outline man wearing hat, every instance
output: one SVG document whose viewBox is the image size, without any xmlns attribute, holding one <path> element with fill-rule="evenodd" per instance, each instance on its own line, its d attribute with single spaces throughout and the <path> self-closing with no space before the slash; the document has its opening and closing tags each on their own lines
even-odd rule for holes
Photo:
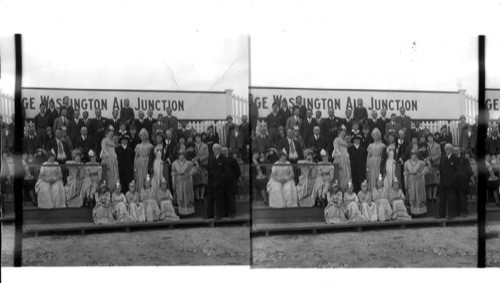
<svg viewBox="0 0 500 283">
<path fill-rule="evenodd" d="M 124 135 L 119 138 L 119 142 L 120 146 L 117 147 L 116 150 L 119 178 L 121 186 L 122 193 L 126 193 L 128 189 L 128 184 L 133 180 L 134 174 L 134 165 L 135 151 L 128 145 L 130 141 L 129 135 Z"/>
<path fill-rule="evenodd" d="M 348 152 L 350 160 L 352 182 L 354 191 L 357 193 L 361 190 L 361 184 L 366 177 L 366 169 L 367 151 L 365 147 L 361 144 L 362 138 L 360 135 L 356 135 L 351 138 L 351 141 L 354 143 L 348 147 Z"/>
</svg>

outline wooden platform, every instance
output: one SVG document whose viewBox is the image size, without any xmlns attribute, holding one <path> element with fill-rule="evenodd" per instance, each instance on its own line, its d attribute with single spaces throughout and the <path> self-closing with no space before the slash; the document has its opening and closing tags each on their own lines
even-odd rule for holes
<svg viewBox="0 0 500 283">
<path fill-rule="evenodd" d="M 243 215 L 238 215 L 234 218 L 223 218 L 219 220 L 209 219 L 204 219 L 200 217 L 187 218 L 176 221 L 139 222 L 137 223 L 122 223 L 100 224 L 98 225 L 91 222 L 58 223 L 48 224 L 25 224 L 23 231 L 25 235 L 32 235 L 37 236 L 42 233 L 78 232 L 82 235 L 89 231 L 97 231 L 101 230 L 116 231 L 124 231 L 129 232 L 133 229 L 150 228 L 167 228 L 172 229 L 176 227 L 189 226 L 203 226 L 214 227 L 216 226 L 241 224 L 247 226 L 250 222 L 250 218 L 248 213 Z"/>
<path fill-rule="evenodd" d="M 406 221 L 367 222 L 363 223 L 328 224 L 323 221 L 284 223 L 253 223 L 252 228 L 252 236 L 259 236 L 263 235 L 268 236 L 272 233 L 282 233 L 302 231 L 309 232 L 315 234 L 319 231 L 327 231 L 331 232 L 336 231 L 354 231 L 361 232 L 365 230 L 381 228 L 398 228 L 403 229 L 407 227 L 421 227 L 436 226 L 445 227 L 451 225 L 477 225 L 477 215 L 473 215 L 466 218 L 455 218 L 451 220 L 443 219 L 436 219 L 432 217 L 422 218 L 418 218 Z"/>
</svg>

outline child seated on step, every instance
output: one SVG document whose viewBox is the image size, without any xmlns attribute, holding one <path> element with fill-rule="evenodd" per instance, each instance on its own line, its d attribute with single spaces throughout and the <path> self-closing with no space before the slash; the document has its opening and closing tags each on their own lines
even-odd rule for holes
<svg viewBox="0 0 500 283">
<path fill-rule="evenodd" d="M 170 192 L 167 187 L 167 182 L 163 176 L 160 186 L 160 188 L 157 192 L 156 196 L 156 200 L 160 209 L 159 221 L 160 220 L 179 220 L 179 216 L 176 215 L 175 210 L 172 204 L 173 198 L 172 194 Z"/>
<path fill-rule="evenodd" d="M 403 192 L 400 188 L 400 186 L 399 182 L 397 178 L 394 178 L 393 185 L 392 189 L 389 192 L 389 200 L 391 204 L 393 212 L 392 215 L 392 220 L 412 220 L 411 216 L 408 215 L 407 210 L 404 204 L 405 198 Z"/>
<path fill-rule="evenodd" d="M 113 214 L 117 222 L 134 222 L 134 219 L 131 217 L 127 208 L 127 202 L 126 198 L 121 191 L 121 186 L 120 182 L 117 182 L 115 189 L 112 195 L 111 196 L 111 206 L 113 209 Z"/>
<path fill-rule="evenodd" d="M 326 223 L 329 224 L 345 223 L 347 220 L 345 216 L 345 212 L 342 195 L 342 191 L 339 188 L 338 181 L 334 181 L 336 182 L 330 186 L 326 194 L 328 202 L 328 204 L 324 211 L 324 215 Z"/>
<path fill-rule="evenodd" d="M 371 191 L 368 190 L 368 186 L 366 180 L 364 180 L 361 185 L 361 190 L 358 194 L 358 199 L 360 203 L 360 205 L 361 215 L 368 220 L 368 221 L 373 222 L 378 220 L 377 215 L 376 205 L 375 204 L 372 200 L 372 196 Z"/>
<path fill-rule="evenodd" d="M 95 207 L 94 207 L 92 212 L 94 224 L 101 224 L 114 223 L 115 221 L 113 214 L 113 210 L 111 206 L 111 200 L 110 193 L 107 186 L 104 180 L 99 189 L 98 192 L 96 192 L 94 196 L 96 203 Z"/>
<path fill-rule="evenodd" d="M 91 207 L 93 202 L 92 197 L 98 189 L 98 185 L 101 180 L 102 176 L 102 169 L 101 165 L 97 161 L 97 157 L 94 151 L 90 150 L 88 154 L 90 159 L 91 160 L 85 164 L 88 165 L 95 165 L 93 166 L 84 166 L 84 178 L 82 186 L 83 205 L 87 207 Z"/>
<path fill-rule="evenodd" d="M 145 220 L 145 212 L 143 204 L 140 202 L 140 198 L 139 194 L 136 190 L 136 185 L 134 181 L 133 181 L 129 183 L 129 189 L 125 196 L 126 196 L 126 200 L 128 204 L 128 211 L 134 222 L 144 222 Z"/>
<path fill-rule="evenodd" d="M 144 206 L 145 216 L 146 221 L 149 222 L 158 221 L 160 212 L 156 198 L 156 194 L 157 188 L 152 188 L 151 180 L 149 174 L 148 174 L 144 182 L 144 187 L 140 191 L 140 200 Z"/>
<path fill-rule="evenodd" d="M 357 195 L 354 193 L 353 189 L 353 185 L 351 181 L 350 180 L 347 187 L 347 191 L 344 194 L 343 201 L 345 205 L 346 212 L 346 216 L 349 222 L 366 222 L 367 220 L 366 218 L 362 216 L 360 211 L 359 208 L 359 203 Z"/>
<path fill-rule="evenodd" d="M 385 188 L 381 173 L 376 182 L 376 187 L 372 189 L 372 199 L 375 203 L 377 210 L 378 221 L 387 221 L 391 220 L 392 216 L 392 209 L 389 202 L 388 195 L 388 191 L 391 188 Z"/>
</svg>

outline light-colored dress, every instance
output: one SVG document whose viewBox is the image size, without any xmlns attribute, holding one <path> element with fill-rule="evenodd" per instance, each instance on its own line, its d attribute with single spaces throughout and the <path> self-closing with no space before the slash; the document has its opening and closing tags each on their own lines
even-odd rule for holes
<svg viewBox="0 0 500 283">
<path fill-rule="evenodd" d="M 360 203 L 361 213 L 362 216 L 366 219 L 371 222 L 374 222 L 378 220 L 376 205 L 372 200 L 372 195 L 370 191 L 365 192 L 361 191 L 359 192 L 358 193 L 358 199 Z"/>
<path fill-rule="evenodd" d="M 151 186 L 154 188 L 159 188 L 163 175 L 163 167 L 164 161 L 161 159 L 162 157 L 163 146 L 160 144 L 154 148 L 155 155 L 155 159 L 153 165 L 153 175 L 151 179 Z"/>
<path fill-rule="evenodd" d="M 391 189 L 390 191 L 389 189 L 389 199 L 392 206 L 393 213 L 392 214 L 392 219 L 395 220 L 411 220 L 412 218 L 408 215 L 407 210 L 404 204 L 404 201 L 405 197 L 402 190 L 400 188 L 396 191 L 393 190 L 395 189 Z M 398 197 L 403 199 L 394 199 Z"/>
<path fill-rule="evenodd" d="M 386 147 L 382 142 L 374 142 L 368 146 L 367 153 L 368 153 L 367 158 L 367 168 L 368 170 L 366 179 L 368 184 L 368 188 L 374 188 L 376 185 L 376 180 L 380 174 L 380 170 L 381 160 L 382 154 Z"/>
<path fill-rule="evenodd" d="M 144 189 L 144 188 L 140 190 L 140 201 L 144 206 L 145 216 L 145 220 L 148 222 L 158 221 L 160 212 L 158 205 L 156 201 L 156 190 L 152 187 L 148 189 Z"/>
<path fill-rule="evenodd" d="M 136 170 L 134 178 L 136 186 L 136 190 L 142 189 L 144 185 L 144 181 L 148 173 L 148 166 L 150 155 L 151 150 L 153 150 L 153 145 L 148 142 L 143 142 L 138 144 L 135 149 L 134 170 Z"/>
<path fill-rule="evenodd" d="M 357 195 L 353 192 L 350 195 L 347 191 L 346 193 L 345 191 L 343 200 L 345 205 L 346 211 L 346 216 L 349 222 L 366 222 L 367 220 L 361 213 L 359 209 L 359 203 Z"/>
<path fill-rule="evenodd" d="M 342 193 L 340 190 L 336 193 L 332 193 L 328 192 L 327 193 L 328 206 L 325 208 L 324 213 L 325 220 L 327 224 L 331 224 L 346 223 L 347 221 L 345 214 L 345 210 L 342 199 Z"/>
<path fill-rule="evenodd" d="M 391 220 L 392 216 L 392 209 L 389 202 L 388 197 L 388 190 L 385 186 L 379 189 L 374 188 L 372 191 L 372 200 L 375 202 L 377 210 L 377 217 L 379 221 L 386 221 Z"/>
<path fill-rule="evenodd" d="M 114 141 L 107 138 L 104 138 L 101 143 L 101 164 L 107 165 L 106 178 L 107 176 L 107 185 L 110 190 L 114 191 L 118 178 L 118 167 L 117 156 L 115 150 L 115 146 L 116 146 Z"/>
<path fill-rule="evenodd" d="M 126 194 L 126 201 L 127 199 L 129 213 L 132 218 L 134 222 L 144 222 L 145 220 L 145 212 L 144 205 L 140 202 L 139 198 L 140 194 L 136 191 L 133 193 L 129 190 Z"/>
<path fill-rule="evenodd" d="M 84 178 L 82 186 L 82 190 L 83 196 L 89 196 L 89 197 L 95 194 L 96 193 L 99 186 L 99 182 L 101 181 L 102 177 L 102 168 L 99 164 L 98 162 L 97 162 L 90 161 L 85 164 L 88 165 L 96 165 L 94 166 L 85 166 L 84 169 Z"/>
<path fill-rule="evenodd" d="M 61 208 L 66 207 L 66 195 L 62 179 L 62 172 L 60 166 L 42 166 L 40 170 L 39 178 L 35 186 L 35 192 L 37 193 L 37 197 L 38 207 L 44 209 Z M 45 165 L 58 165 L 58 162 L 49 163 L 48 161 L 42 164 Z M 56 182 L 50 184 L 48 181 L 51 180 Z"/>
<path fill-rule="evenodd" d="M 93 217 L 93 220 L 95 224 L 101 224 L 114 223 L 115 221 L 114 217 L 113 216 L 113 210 L 111 206 L 110 197 L 111 199 L 109 191 L 104 193 L 105 194 L 95 193 L 94 198 L 95 196 L 96 205 L 93 209 L 92 213 Z"/>
<path fill-rule="evenodd" d="M 192 176 L 196 173 L 196 168 L 193 163 L 193 162 L 186 160 L 184 162 L 177 160 L 172 163 L 172 180 L 175 194 L 175 198 L 178 208 L 178 213 L 181 215 L 189 215 L 195 213 L 194 206 L 194 196 Z"/>
<path fill-rule="evenodd" d="M 65 188 L 66 197 L 67 201 L 67 207 L 81 207 L 83 204 L 83 189 L 82 191 L 84 176 L 84 168 L 79 166 L 68 166 L 68 173 L 67 182 Z M 68 165 L 81 165 L 81 162 L 69 161 L 65 163 Z"/>
<path fill-rule="evenodd" d="M 351 170 L 349 154 L 347 150 L 348 146 L 347 142 L 343 138 L 338 137 L 333 141 L 334 149 L 332 155 L 334 159 L 333 164 L 338 164 L 339 168 L 339 184 L 340 188 L 344 191 L 347 189 L 348 183 L 351 179 Z"/>
<path fill-rule="evenodd" d="M 334 178 L 335 171 L 335 167 L 330 162 L 326 161 L 321 161 L 317 164 L 322 166 L 315 166 L 316 176 L 313 187 L 313 197 L 316 198 L 317 196 L 326 197 L 326 194 L 331 185 Z"/>
<path fill-rule="evenodd" d="M 424 161 L 416 160 L 418 161 L 414 162 L 410 159 L 405 162 L 404 167 L 405 183 L 405 187 L 407 191 L 408 196 L 410 205 L 410 210 L 413 215 L 419 215 L 423 214 L 427 212 L 426 203 L 426 194 L 425 179 L 425 175 L 428 169 Z"/>
<path fill-rule="evenodd" d="M 113 210 L 113 214 L 117 222 L 134 222 L 134 219 L 130 214 L 127 208 L 127 201 L 125 196 L 120 192 L 119 194 L 113 193 L 111 196 L 111 202 Z"/>
<path fill-rule="evenodd" d="M 294 179 L 293 167 L 291 165 L 290 162 L 286 161 L 284 162 L 278 161 L 274 164 L 285 164 L 290 166 L 273 166 L 270 179 L 267 185 L 267 191 L 269 195 L 269 206 L 274 208 L 297 207 L 297 192 Z"/>
<path fill-rule="evenodd" d="M 425 181 L 426 185 L 439 185 L 440 179 L 439 167 L 440 163 L 441 155 L 441 150 L 440 145 L 434 142 L 433 144 L 428 144 L 427 151 L 428 149 L 428 161 L 429 159 L 431 166 L 427 168 L 429 169 L 429 173 L 425 175 Z"/>
<path fill-rule="evenodd" d="M 313 188 L 315 177 L 315 166 L 309 164 L 315 164 L 314 162 L 305 160 L 299 160 L 298 163 L 301 173 L 299 177 L 299 182 L 296 187 L 298 196 L 298 205 L 302 207 L 310 207 L 314 206 L 317 196 L 313 194 Z"/>
<path fill-rule="evenodd" d="M 164 190 L 159 189 L 157 192 L 156 199 L 159 206 L 160 210 L 159 220 L 179 220 L 179 216 L 176 215 L 172 202 L 173 198 L 169 190 Z"/>
<path fill-rule="evenodd" d="M 394 178 L 396 175 L 396 161 L 394 158 L 395 148 L 393 145 L 389 145 L 387 149 L 387 157 L 385 166 L 386 174 L 384 180 L 384 187 L 391 188 L 394 180 Z"/>
</svg>

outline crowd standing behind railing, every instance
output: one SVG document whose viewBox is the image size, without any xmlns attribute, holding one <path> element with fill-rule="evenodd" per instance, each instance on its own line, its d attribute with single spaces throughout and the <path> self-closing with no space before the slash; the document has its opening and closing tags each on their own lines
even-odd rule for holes
<svg viewBox="0 0 500 283">
<path fill-rule="evenodd" d="M 321 117 L 321 110 L 313 118 L 313 110 L 304 108 L 298 96 L 296 105 L 291 109 L 285 100 L 273 103 L 273 112 L 266 118 L 266 123 L 256 128 L 253 143 L 252 174 L 255 199 L 262 197 L 265 204 L 274 207 L 320 206 L 344 204 L 346 210 L 348 202 L 343 201 L 352 185 L 353 194 L 359 194 L 365 184 L 373 202 L 380 203 L 379 198 L 394 203 L 390 196 L 396 194 L 404 202 L 413 218 L 425 215 L 427 211 L 426 204 L 439 201 L 439 218 L 467 217 L 467 196 L 472 197 L 477 194 L 477 165 L 476 161 L 477 117 L 473 126 L 466 123 L 465 115 L 460 116 L 458 144 L 454 146 L 449 127 L 443 125 L 440 132 L 432 133 L 418 121 L 412 121 L 403 108 L 399 109 L 399 115 L 393 114 L 387 119 L 387 110 L 375 111 L 371 111 L 370 118 L 360 99 L 356 108 L 346 110 L 344 119 L 336 116 L 334 109 L 329 109 L 327 118 Z M 498 126 L 489 132 L 487 145 L 492 167 L 498 169 L 500 154 L 498 130 Z M 497 171 L 491 174 L 491 190 L 498 206 L 498 175 Z M 398 203 L 397 208 L 392 207 L 393 212 L 398 210 L 396 218 L 407 217 L 399 212 L 401 208 Z M 401 192 L 392 190 L 395 181 Z M 376 183 L 382 177 L 381 188 Z M 383 188 L 385 193 L 375 191 Z M 275 164 L 271 167 L 265 164 Z"/>
<path fill-rule="evenodd" d="M 26 166 L 25 187 L 34 205 L 46 209 L 64 207 L 99 206 L 99 215 L 107 215 L 100 205 L 106 203 L 108 193 L 111 207 L 116 221 L 128 221 L 128 217 L 116 218 L 117 214 L 124 214 L 123 205 L 113 206 L 113 198 L 117 186 L 125 197 L 132 186 L 139 195 L 136 205 L 140 211 L 142 190 L 146 190 L 147 199 L 153 199 L 156 194 L 164 194 L 163 185 L 169 191 L 172 203 L 176 208 L 181 218 L 194 214 L 194 202 L 208 202 L 206 217 L 214 218 L 213 203 L 217 198 L 215 218 L 235 217 L 235 199 L 237 194 L 241 197 L 248 193 L 244 185 L 248 183 L 248 174 L 242 174 L 242 168 L 248 159 L 249 143 L 249 126 L 246 115 L 241 118 L 243 124 L 233 125 L 231 116 L 227 116 L 225 127 L 226 141 L 221 141 L 213 126 L 208 126 L 207 131 L 198 133 L 185 121 L 179 122 L 169 107 L 164 115 L 160 113 L 153 119 L 153 109 L 148 109 L 146 118 L 144 111 L 138 111 L 137 118 L 127 99 L 124 100 L 124 107 L 113 111 L 112 118 L 101 117 L 101 109 L 95 109 L 95 118 L 90 118 L 87 111 L 82 112 L 84 118 L 80 118 L 80 111 L 69 105 L 69 98 L 65 97 L 60 108 L 56 109 L 52 100 L 48 107 L 42 102 L 32 125 L 25 128 L 23 143 L 23 162 Z M 14 124 L 5 125 L 2 121 L 2 198 L 12 192 L 13 163 L 10 153 L 13 148 Z M 158 212 L 152 204 L 154 217 L 145 217 L 147 221 L 160 219 L 171 213 Z M 219 172 L 212 172 L 209 163 L 217 164 Z M 38 173 L 30 164 L 43 165 Z M 162 205 L 157 199 L 159 208 L 167 208 L 168 204 Z M 119 198 L 131 209 L 127 199 Z M 147 216 L 150 206 L 144 204 Z M 149 185 L 155 193 L 147 193 Z M 132 217 L 136 222 L 143 218 Z M 84 164 L 96 166 L 78 166 Z"/>
</svg>

